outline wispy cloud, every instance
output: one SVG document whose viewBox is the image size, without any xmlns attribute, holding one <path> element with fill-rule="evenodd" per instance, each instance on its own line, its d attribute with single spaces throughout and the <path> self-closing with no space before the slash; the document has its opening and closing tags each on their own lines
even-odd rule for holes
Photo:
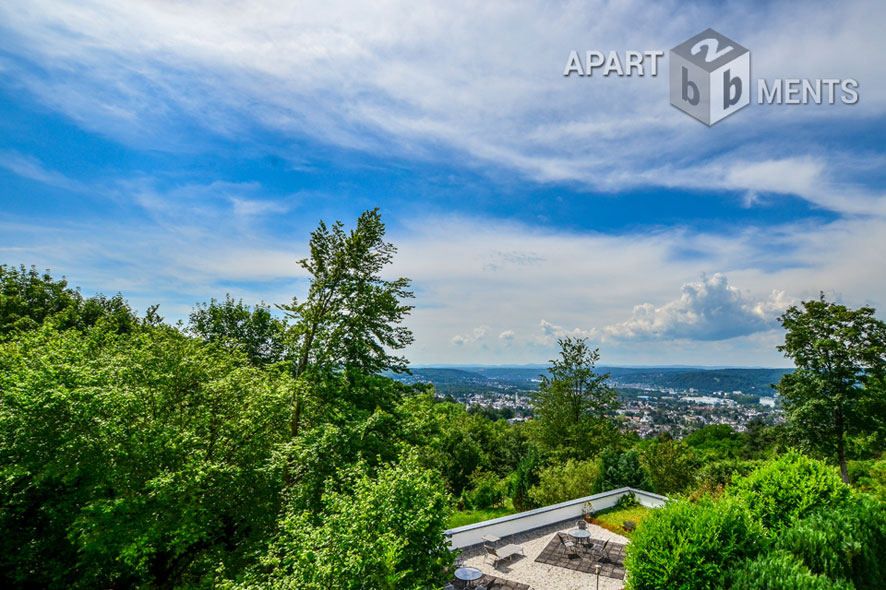
<svg viewBox="0 0 886 590">
<path fill-rule="evenodd" d="M 786 303 L 827 291 L 852 303 L 886 306 L 882 253 L 886 248 L 882 144 L 866 147 L 845 134 L 846 126 L 882 125 L 886 111 L 886 64 L 875 56 L 886 50 L 886 4 L 872 0 L 806 3 L 800 13 L 789 4 L 740 5 L 668 2 L 543 2 L 479 4 L 460 0 L 432 5 L 397 0 L 380 6 L 333 0 L 314 2 L 191 3 L 35 0 L 0 5 L 0 32 L 5 40 L 0 72 L 18 97 L 138 156 L 158 152 L 185 162 L 175 173 L 132 165 L 97 182 L 53 169 L 50 159 L 16 145 L 0 153 L 0 166 L 23 178 L 75 194 L 87 192 L 108 199 L 122 216 L 99 210 L 58 221 L 0 211 L 2 250 L 63 272 L 89 290 L 122 291 L 142 307 L 159 301 L 169 315 L 185 316 L 190 303 L 229 291 L 250 301 L 282 302 L 303 291 L 306 276 L 296 261 L 305 254 L 306 235 L 328 210 L 296 186 L 272 190 L 260 179 L 225 173 L 229 167 L 267 157 L 316 174 L 309 182 L 341 199 L 340 159 L 355 153 L 401 166 L 435 163 L 486 178 L 494 201 L 500 181 L 528 200 L 539 186 L 568 190 L 573 199 L 616 199 L 630 189 L 669 189 L 674 203 L 690 192 L 713 200 L 740 197 L 750 209 L 797 196 L 834 215 L 818 220 L 790 216 L 764 226 L 667 222 L 611 231 L 583 222 L 581 231 L 551 208 L 545 229 L 477 212 L 471 190 L 457 177 L 458 200 L 436 199 L 429 179 L 415 205 L 384 210 L 399 252 L 393 272 L 413 279 L 421 300 L 410 321 L 418 339 L 408 355 L 416 362 L 535 362 L 549 356 L 557 338 L 572 334 L 605 343 L 606 362 L 721 362 L 775 363 L 773 318 Z M 750 107 L 710 129 L 691 120 L 667 103 L 667 78 L 563 78 L 563 66 L 570 50 L 667 49 L 710 25 L 752 49 L 754 77 L 855 77 L 861 84 L 861 101 L 852 106 Z M 365 205 L 389 204 L 386 178 Z"/>
<path fill-rule="evenodd" d="M 82 183 L 59 172 L 48 168 L 37 158 L 13 151 L 0 151 L 0 166 L 21 177 L 54 187 L 68 190 L 77 193 L 85 192 L 86 188 Z"/>
<path fill-rule="evenodd" d="M 758 4 L 751 13 L 719 3 L 687 7 L 677 2 L 586 3 L 495 5 L 455 2 L 430 6 L 396 1 L 373 9 L 335 1 L 298 3 L 295 7 L 268 0 L 220 6 L 215 2 L 135 4 L 98 0 L 74 5 L 53 0 L 37 0 L 2 7 L 9 52 L 23 60 L 17 74 L 22 84 L 43 101 L 90 128 L 131 143 L 174 149 L 193 145 L 188 132 L 197 128 L 217 136 L 249 141 L 256 125 L 340 146 L 400 157 L 436 158 L 442 144 L 471 157 L 476 164 L 503 167 L 540 182 L 576 182 L 608 191 L 635 185 L 792 192 L 826 206 L 816 182 L 828 166 L 814 143 L 789 146 L 794 155 L 786 159 L 776 129 L 883 114 L 886 103 L 883 60 L 858 58 L 885 48 L 879 25 L 886 16 L 882 2 L 858 0 L 835 9 L 826 2 L 806 3 L 801 14 L 783 5 Z M 562 78 L 562 66 L 570 50 L 666 49 L 704 27 L 714 25 L 753 49 L 755 74 L 764 77 L 856 77 L 864 96 L 855 106 L 751 108 L 713 131 L 691 122 L 666 103 L 666 74 L 655 78 Z M 718 170 L 705 164 L 706 154 L 749 144 L 754 148 L 741 164 L 725 164 L 737 155 L 724 156 Z"/>
</svg>

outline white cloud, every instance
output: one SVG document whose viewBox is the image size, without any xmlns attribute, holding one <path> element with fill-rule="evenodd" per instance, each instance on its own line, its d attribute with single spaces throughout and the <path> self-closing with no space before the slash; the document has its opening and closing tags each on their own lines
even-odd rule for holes
<svg viewBox="0 0 886 590">
<path fill-rule="evenodd" d="M 553 355 L 557 338 L 569 335 L 588 338 L 601 348 L 604 363 L 652 363 L 782 365 L 786 362 L 774 347 L 781 333 L 773 319 L 791 302 L 815 298 L 820 290 L 837 294 L 850 306 L 871 305 L 886 313 L 886 274 L 872 271 L 882 267 L 880 252 L 886 251 L 886 217 L 842 219 L 823 226 L 800 223 L 764 228 L 747 228 L 731 233 L 691 233 L 679 228 L 619 235 L 554 233 L 520 225 L 460 217 L 414 220 L 414 226 L 391 235 L 399 250 L 392 273 L 412 278 L 418 290 L 417 306 L 409 321 L 417 341 L 407 354 L 417 362 L 539 362 Z M 448 346 L 454 333 L 470 336 L 475 326 L 489 326 L 490 333 L 513 332 L 515 337 L 479 355 L 476 350 Z M 489 272 L 485 265 L 502 250 L 530 250 L 546 261 L 528 268 L 515 266 Z M 635 305 L 650 302 L 648 315 L 633 315 Z M 683 250 L 701 253 L 690 257 L 678 255 Z M 696 279 L 702 271 L 709 273 L 703 281 Z"/>
<path fill-rule="evenodd" d="M 886 273 L 878 272 L 886 246 L 886 219 L 879 217 L 845 219 L 822 226 L 791 224 L 763 229 L 750 228 L 731 234 L 689 233 L 679 228 L 621 235 L 552 233 L 518 224 L 501 224 L 483 218 L 410 219 L 413 224 L 389 235 L 399 249 L 390 275 L 411 277 L 416 290 L 416 307 L 407 322 L 417 338 L 406 354 L 415 363 L 521 363 L 542 361 L 555 355 L 556 339 L 567 335 L 590 337 L 608 363 L 651 363 L 780 365 L 785 362 L 775 348 L 781 332 L 768 330 L 774 318 L 790 301 L 813 298 L 823 289 L 851 306 L 869 305 L 886 312 Z M 101 227 L 76 221 L 39 223 L 0 219 L 3 248 L 15 253 L 16 260 L 67 274 L 70 283 L 83 286 L 85 292 L 123 293 L 139 310 L 160 302 L 162 314 L 173 320 L 186 316 L 191 304 L 229 292 L 250 302 L 282 303 L 304 294 L 306 276 L 296 261 L 306 254 L 307 237 L 314 221 L 294 229 L 289 239 L 272 238 L 259 231 L 247 231 L 221 216 L 186 217 L 173 224 L 161 215 L 126 227 L 109 222 Z M 502 252 L 531 251 L 545 262 L 528 266 L 506 264 L 492 273 L 486 266 Z M 702 271 L 724 273 L 729 281 L 711 274 L 703 281 L 692 280 Z M 681 248 L 704 253 L 700 258 L 675 255 Z M 634 316 L 634 305 L 653 301 Z"/>
<path fill-rule="evenodd" d="M 881 31 L 886 5 L 880 1 L 807 2 L 800 13 L 790 4 L 692 6 L 677 2 L 591 2 L 492 4 L 458 1 L 428 5 L 401 0 L 377 5 L 338 1 L 283 3 L 260 0 L 246 4 L 34 0 L 0 4 L 0 31 L 4 40 L 3 73 L 37 101 L 69 117 L 83 128 L 141 148 L 211 152 L 214 137 L 232 138 L 244 149 L 265 131 L 408 160 L 458 157 L 461 163 L 543 182 L 566 181 L 610 192 L 645 186 L 745 192 L 751 205 L 759 193 L 796 194 L 847 217 L 825 225 L 794 223 L 722 233 L 674 228 L 616 235 L 557 233 L 485 219 L 459 217 L 403 220 L 391 239 L 400 247 L 395 272 L 413 278 L 420 298 L 409 322 L 418 337 L 408 356 L 417 362 L 478 362 L 481 339 L 509 348 L 503 357 L 491 343 L 483 362 L 534 362 L 547 357 L 558 335 L 606 336 L 605 326 L 642 333 L 649 342 L 611 337 L 602 353 L 608 362 L 774 363 L 780 357 L 759 330 L 784 301 L 763 294 L 778 290 L 793 298 L 812 298 L 820 289 L 841 294 L 848 303 L 886 307 L 884 196 L 856 180 L 867 169 L 882 169 L 882 154 L 865 157 L 814 141 L 796 142 L 796 129 L 828 128 L 881 117 L 886 109 L 886 40 Z M 192 183 L 168 189 L 151 179 L 137 179 L 105 188 L 108 198 L 138 205 L 149 217 L 129 227 L 46 222 L 44 226 L 3 216 L 4 248 L 68 274 L 71 282 L 106 292 L 122 291 L 141 305 L 167 302 L 182 314 L 181 298 L 203 299 L 229 291 L 248 300 L 285 301 L 303 287 L 304 272 L 296 265 L 316 217 L 299 221 L 288 239 L 271 239 L 258 225 L 264 217 L 296 207 L 294 199 L 272 205 L 260 187 L 244 183 Z M 709 129 L 667 105 L 667 78 L 564 78 L 560 75 L 570 49 L 665 49 L 711 25 L 753 50 L 754 77 L 857 77 L 862 99 L 856 106 L 763 108 L 755 105 Z M 75 191 L 83 187 L 31 157 L 8 152 L 0 163 L 21 176 Z M 687 303 L 672 298 L 702 271 L 723 273 L 744 290 L 736 295 L 728 285 L 694 287 Z M 720 296 L 739 322 L 730 328 L 724 314 L 706 309 Z M 312 153 L 276 154 L 304 166 Z M 698 343 L 730 331 L 748 335 Z M 248 292 L 243 282 L 272 283 Z M 632 316 L 637 302 L 655 302 Z"/>
<path fill-rule="evenodd" d="M 576 328 L 570 329 L 552 323 L 542 319 L 539 323 L 541 335 L 537 342 L 544 345 L 551 345 L 559 340 L 567 337 L 580 338 L 589 338 L 596 335 L 596 330 Z"/>
<path fill-rule="evenodd" d="M 248 143 L 257 125 L 282 134 L 311 137 L 325 143 L 399 157 L 432 159 L 442 145 L 466 155 L 471 164 L 502 167 L 538 181 L 576 181 L 599 190 L 621 190 L 633 186 L 670 186 L 798 193 L 823 206 L 842 206 L 840 200 L 826 197 L 841 182 L 833 148 L 812 142 L 784 142 L 800 124 L 814 128 L 883 114 L 886 109 L 886 64 L 874 57 L 886 51 L 880 25 L 886 18 L 886 3 L 870 0 L 843 3 L 809 2 L 800 14 L 789 5 L 760 5 L 750 14 L 742 7 L 714 3 L 688 8 L 681 2 L 540 2 L 480 5 L 465 1 L 418 5 L 402 0 L 371 7 L 338 0 L 290 3 L 267 0 L 226 5 L 205 1 L 177 4 L 162 2 L 136 4 L 102 0 L 72 4 L 55 0 L 36 0 L 0 6 L 6 52 L 5 70 L 44 103 L 88 128 L 137 145 L 167 149 L 191 149 L 202 140 L 187 130 L 200 127 L 220 136 Z M 855 77 L 860 83 L 861 100 L 855 106 L 751 107 L 710 129 L 695 123 L 667 103 L 667 72 L 655 78 L 563 78 L 562 69 L 570 50 L 666 50 L 707 26 L 713 26 L 752 49 L 755 77 Z M 707 158 L 729 145 L 736 146 L 712 166 Z"/>
<path fill-rule="evenodd" d="M 487 326 L 481 326 L 473 329 L 469 334 L 453 336 L 450 340 L 453 345 L 461 346 L 474 343 L 486 337 L 489 327 Z"/>
<path fill-rule="evenodd" d="M 644 303 L 634 307 L 631 320 L 605 327 L 604 333 L 612 338 L 626 340 L 644 339 L 659 340 L 688 339 L 706 341 L 731 339 L 777 328 L 776 317 L 795 301 L 788 298 L 783 291 L 775 291 L 766 299 L 755 298 L 728 284 L 727 276 L 717 273 L 709 277 L 703 276 L 700 281 L 685 283 L 681 289 L 681 297 L 657 307 L 651 303 Z"/>
</svg>

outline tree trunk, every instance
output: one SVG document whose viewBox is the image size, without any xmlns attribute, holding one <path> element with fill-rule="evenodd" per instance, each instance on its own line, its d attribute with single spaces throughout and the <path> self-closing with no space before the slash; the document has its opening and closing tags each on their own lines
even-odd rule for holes
<svg viewBox="0 0 886 590">
<path fill-rule="evenodd" d="M 842 412 L 838 410 L 835 414 L 835 425 L 837 430 L 838 436 L 837 446 L 838 460 L 840 468 L 842 480 L 848 485 L 850 484 L 850 480 L 846 458 L 845 441 Z"/>
<path fill-rule="evenodd" d="M 296 402 L 296 404 L 293 417 L 290 424 L 290 430 L 292 439 L 297 438 L 300 424 L 300 416 L 302 408 L 302 400 L 300 397 Z"/>
</svg>

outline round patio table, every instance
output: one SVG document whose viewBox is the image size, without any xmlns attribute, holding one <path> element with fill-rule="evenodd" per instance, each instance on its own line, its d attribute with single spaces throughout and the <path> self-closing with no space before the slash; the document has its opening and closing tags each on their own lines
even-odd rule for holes
<svg viewBox="0 0 886 590">
<path fill-rule="evenodd" d="M 469 585 L 473 585 L 473 582 L 479 579 L 483 576 L 481 570 L 473 567 L 460 567 L 455 570 L 454 574 L 455 578 L 465 582 Z"/>
<path fill-rule="evenodd" d="M 578 542 L 583 544 L 586 543 L 590 536 L 590 531 L 586 529 L 573 529 L 568 531 L 568 535 L 576 539 Z"/>
</svg>

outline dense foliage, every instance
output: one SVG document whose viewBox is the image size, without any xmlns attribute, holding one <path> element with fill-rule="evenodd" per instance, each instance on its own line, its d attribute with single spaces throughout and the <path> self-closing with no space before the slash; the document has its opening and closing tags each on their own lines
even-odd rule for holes
<svg viewBox="0 0 886 590">
<path fill-rule="evenodd" d="M 146 581 L 159 586 L 195 584 L 210 568 L 236 566 L 273 525 L 280 492 L 278 477 L 269 462 L 276 445 L 283 442 L 292 384 L 285 374 L 273 376 L 251 367 L 246 359 L 187 338 L 170 329 L 141 329 L 125 337 L 102 330 L 58 331 L 48 324 L 0 347 L 0 438 L 2 465 L 0 557 L 3 577 L 17 587 L 73 588 L 123 587 Z"/>
<path fill-rule="evenodd" d="M 539 470 L 538 483 L 529 490 L 529 495 L 535 503 L 542 506 L 549 505 L 587 496 L 594 492 L 595 482 L 599 481 L 601 476 L 601 461 L 597 459 L 591 459 L 584 461 L 569 459 L 563 464 L 554 464 Z"/>
<path fill-rule="evenodd" d="M 787 455 L 766 462 L 745 477 L 740 477 L 718 498 L 703 497 L 697 501 L 679 500 L 658 510 L 634 535 L 627 551 L 628 585 L 632 590 L 697 589 L 725 588 L 747 590 L 794 588 L 801 590 L 832 588 L 870 590 L 886 586 L 886 505 L 867 495 L 852 491 L 843 482 L 834 468 L 791 451 Z"/>
<path fill-rule="evenodd" d="M 211 300 L 209 304 L 198 304 L 189 317 L 188 329 L 189 333 L 208 342 L 218 343 L 244 352 L 252 363 L 259 366 L 284 361 L 288 352 L 284 337 L 287 323 L 273 316 L 270 307 L 260 304 L 253 308 L 244 304 L 242 300 L 236 301 L 227 295 L 224 301 Z"/>
<path fill-rule="evenodd" d="M 287 510 L 281 521 L 278 532 L 258 565 L 250 570 L 235 588 L 242 590 L 263 588 L 313 590 L 393 590 L 399 588 L 422 588 L 434 583 L 442 585 L 445 567 L 453 561 L 442 535 L 449 500 L 434 472 L 421 469 L 412 458 L 383 469 L 373 478 L 362 463 L 349 470 L 345 477 L 350 483 L 348 493 L 332 492 L 324 495 L 322 512 Z"/>
<path fill-rule="evenodd" d="M 826 577 L 814 574 L 795 556 L 787 552 L 777 551 L 770 553 L 764 553 L 756 559 L 746 562 L 742 562 L 740 567 L 735 569 L 732 577 L 731 590 L 853 590 L 853 586 L 842 580 L 832 580 Z"/>
<path fill-rule="evenodd" d="M 786 454 L 767 463 L 747 476 L 735 478 L 727 493 L 742 502 L 757 521 L 767 530 L 775 533 L 818 508 L 838 505 L 848 497 L 849 489 L 832 469 L 820 462 L 804 456 L 794 451 L 790 451 Z"/>
<path fill-rule="evenodd" d="M 64 280 L 21 267 L 0 266 L 0 583 L 15 588 L 347 589 L 428 590 L 442 586 L 453 560 L 442 535 L 452 510 L 525 510 L 627 485 L 679 497 L 637 528 L 628 555 L 631 588 L 884 588 L 886 475 L 883 380 L 873 370 L 878 349 L 858 352 L 867 369 L 855 372 L 855 389 L 841 392 L 803 369 L 782 383 L 794 404 L 788 427 L 751 423 L 742 434 L 722 425 L 705 426 L 683 440 L 640 440 L 617 430 L 615 395 L 595 368 L 599 354 L 580 339 L 566 338 L 538 390 L 532 421 L 510 424 L 508 412 L 470 408 L 438 396 L 430 385 L 407 386 L 384 376 L 406 369 L 406 360 L 395 353 L 413 339 L 403 322 L 409 310 L 409 280 L 381 278 L 396 249 L 385 241 L 379 211 L 366 211 L 349 233 L 341 223 L 317 227 L 302 265 L 311 277 L 306 296 L 278 309 L 226 299 L 196 306 L 187 325 L 166 326 L 153 306 L 139 318 L 120 295 L 84 297 Z M 866 408 L 865 420 L 843 430 L 844 454 L 834 456 L 808 443 L 803 449 L 842 462 L 856 486 L 851 491 L 832 466 L 785 447 L 806 425 L 804 416 L 832 417 L 836 399 L 845 418 Z M 799 338 L 800 324 L 785 324 Z"/>
<path fill-rule="evenodd" d="M 874 590 L 882 587 L 886 581 L 886 505 L 864 495 L 859 495 L 832 508 L 826 507 L 817 509 L 785 530 L 778 540 L 779 547 L 794 554 L 813 572 L 835 580 L 851 581 L 856 590 Z"/>
<path fill-rule="evenodd" d="M 724 587 L 731 564 L 742 559 L 755 556 L 761 549 L 762 531 L 740 504 L 734 501 L 713 501 L 705 499 L 696 503 L 677 501 L 655 512 L 632 537 L 625 563 L 626 568 L 630 571 L 629 586 L 632 590 L 670 589 L 675 590 L 715 589 Z"/>
</svg>

